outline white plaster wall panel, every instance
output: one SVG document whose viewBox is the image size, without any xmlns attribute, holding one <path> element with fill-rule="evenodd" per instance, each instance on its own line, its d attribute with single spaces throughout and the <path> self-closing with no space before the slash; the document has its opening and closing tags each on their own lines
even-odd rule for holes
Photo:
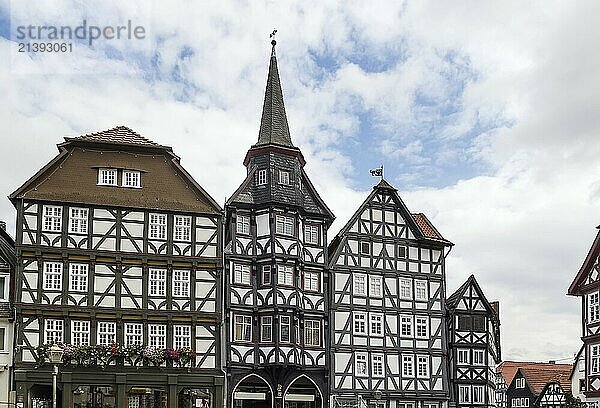
<svg viewBox="0 0 600 408">
<path fill-rule="evenodd" d="M 269 214 L 261 214 L 256 216 L 257 237 L 258 236 L 263 236 L 268 235 L 270 234 L 269 221 Z"/>
</svg>

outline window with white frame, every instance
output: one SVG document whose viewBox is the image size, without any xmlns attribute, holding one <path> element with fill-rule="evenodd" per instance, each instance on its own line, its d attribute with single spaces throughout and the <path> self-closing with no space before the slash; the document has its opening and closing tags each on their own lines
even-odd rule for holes
<svg viewBox="0 0 600 408">
<path fill-rule="evenodd" d="M 276 233 L 281 235 L 294 236 L 294 219 L 295 218 L 281 215 L 276 215 Z"/>
<path fill-rule="evenodd" d="M 234 279 L 234 283 L 247 285 L 251 285 L 250 278 L 250 266 L 245 264 L 234 263 L 234 273 L 233 275 Z"/>
<path fill-rule="evenodd" d="M 265 169 L 259 169 L 257 172 L 256 181 L 257 185 L 266 185 L 267 183 L 267 170 Z"/>
<path fill-rule="evenodd" d="M 521 397 L 519 398 L 515 398 L 511 399 L 511 406 L 514 408 L 524 408 L 529 407 L 529 398 L 525 398 Z"/>
<path fill-rule="evenodd" d="M 173 296 L 178 297 L 190 297 L 190 270 L 173 270 Z"/>
<path fill-rule="evenodd" d="M 485 402 L 484 391 L 484 387 L 481 385 L 473 385 L 472 388 L 472 403 L 475 404 L 482 404 Z"/>
<path fill-rule="evenodd" d="M 124 328 L 124 340 L 125 346 L 136 345 L 143 345 L 143 323 L 125 323 Z"/>
<path fill-rule="evenodd" d="M 415 300 L 420 301 L 426 301 L 428 300 L 427 291 L 427 282 L 425 281 L 416 280 L 415 283 Z"/>
<path fill-rule="evenodd" d="M 590 352 L 590 374 L 600 374 L 600 344 L 593 344 L 589 346 Z"/>
<path fill-rule="evenodd" d="M 384 362 L 383 364 L 384 359 L 383 354 L 372 354 L 371 357 L 371 375 L 374 377 L 378 377 L 380 378 L 384 376 L 384 366 L 383 368 Z"/>
<path fill-rule="evenodd" d="M 369 293 L 370 297 L 372 297 L 381 298 L 383 294 L 382 286 L 382 282 L 383 280 L 381 276 L 370 276 L 369 279 Z"/>
<path fill-rule="evenodd" d="M 192 217 L 188 216 L 174 215 L 174 240 L 182 242 L 191 242 L 191 231 Z"/>
<path fill-rule="evenodd" d="M 408 300 L 412 300 L 412 280 L 410 279 L 400 279 L 400 295 L 401 299 Z"/>
<path fill-rule="evenodd" d="M 3 327 L 1 328 L 0 329 L 0 351 L 7 351 L 6 346 L 7 348 L 6 330 L 7 329 Z"/>
<path fill-rule="evenodd" d="M 280 325 L 280 342 L 287 343 L 291 341 L 290 335 L 291 337 L 291 317 L 289 316 L 282 315 L 279 317 Z M 298 333 L 295 334 L 298 335 Z M 299 340 L 298 338 L 297 341 Z"/>
<path fill-rule="evenodd" d="M 9 298 L 8 295 L 8 289 L 9 275 L 6 275 L 0 274 L 0 300 L 5 300 Z"/>
<path fill-rule="evenodd" d="M 415 404 L 412 402 L 399 402 L 398 404 L 397 402 L 397 407 L 400 408 L 415 408 Z"/>
<path fill-rule="evenodd" d="M 457 352 L 457 363 L 460 364 L 464 364 L 466 365 L 471 364 L 470 357 L 470 350 L 468 349 L 458 349 Z"/>
<path fill-rule="evenodd" d="M 79 321 L 73 320 L 75 321 L 71 321 L 71 345 L 90 345 L 90 321 Z"/>
<path fill-rule="evenodd" d="M 409 377 L 414 377 L 414 356 L 412 355 L 402 355 L 402 376 L 406 378 Z"/>
<path fill-rule="evenodd" d="M 471 389 L 469 385 L 460 385 L 458 386 L 459 396 L 459 402 L 462 403 L 469 403 L 470 401 L 470 391 Z"/>
<path fill-rule="evenodd" d="M 151 268 L 149 271 L 149 292 L 150 296 L 166 296 L 166 270 L 162 269 L 158 269 Z"/>
<path fill-rule="evenodd" d="M 265 285 L 270 285 L 272 281 L 271 278 L 271 265 L 263 265 L 262 268 L 262 284 Z"/>
<path fill-rule="evenodd" d="M 236 232 L 237 234 L 248 235 L 250 234 L 250 218 L 248 215 L 244 215 L 238 214 L 236 218 Z"/>
<path fill-rule="evenodd" d="M 588 322 L 591 323 L 598 322 L 600 319 L 600 296 L 599 292 L 594 292 L 587 295 L 588 297 Z"/>
<path fill-rule="evenodd" d="M 353 292 L 354 296 L 366 296 L 367 287 L 366 280 L 366 275 L 362 274 L 353 274 Z"/>
<path fill-rule="evenodd" d="M 515 381 L 515 388 L 520 389 L 526 388 L 525 387 L 525 379 L 523 378 L 517 378 Z"/>
<path fill-rule="evenodd" d="M 290 172 L 286 170 L 279 170 L 278 174 L 279 176 L 278 178 L 279 184 L 285 185 L 289 185 L 290 183 Z"/>
<path fill-rule="evenodd" d="M 44 266 L 43 277 L 44 286 L 43 286 L 45 290 L 62 290 L 62 280 L 63 264 L 60 262 L 44 262 Z"/>
<path fill-rule="evenodd" d="M 149 214 L 149 239 L 166 239 L 167 219 L 166 214 Z"/>
<path fill-rule="evenodd" d="M 413 335 L 413 316 L 411 315 L 401 315 L 400 318 L 400 322 L 401 324 L 400 329 L 400 333 L 401 337 L 412 337 Z"/>
<path fill-rule="evenodd" d="M 362 334 L 366 335 L 367 333 L 366 326 L 367 314 L 364 312 L 354 312 L 353 315 L 353 330 L 354 334 Z"/>
<path fill-rule="evenodd" d="M 100 168 L 98 172 L 98 185 L 117 186 L 117 169 L 101 168 Z"/>
<path fill-rule="evenodd" d="M 406 246 L 402 244 L 399 244 L 397 247 L 397 257 L 400 258 L 406 258 L 406 252 L 407 254 Z"/>
<path fill-rule="evenodd" d="M 321 322 L 318 320 L 310 320 L 306 319 L 304 323 L 305 339 L 305 346 L 317 346 L 317 347 L 321 345 Z"/>
<path fill-rule="evenodd" d="M 42 222 L 44 231 L 55 232 L 60 232 L 62 229 L 62 207 L 56 206 L 43 206 L 43 218 Z"/>
<path fill-rule="evenodd" d="M 428 317 L 424 316 L 415 316 L 415 337 L 420 339 L 424 339 L 429 337 L 428 334 Z"/>
<path fill-rule="evenodd" d="M 141 188 L 141 175 L 140 171 L 130 170 L 123 170 L 122 175 L 122 187 Z"/>
<path fill-rule="evenodd" d="M 320 274 L 319 272 L 309 271 L 305 271 L 304 274 L 304 289 L 310 291 L 318 292 L 320 289 Z"/>
<path fill-rule="evenodd" d="M 84 208 L 70 208 L 69 227 L 69 233 L 87 234 L 88 230 L 88 209 Z"/>
<path fill-rule="evenodd" d="M 273 327 L 272 320 L 273 320 L 272 316 L 262 316 L 261 319 L 261 342 L 269 342 L 273 341 L 272 334 L 272 325 Z"/>
<path fill-rule="evenodd" d="M 383 314 L 377 313 L 370 313 L 370 335 L 375 336 L 383 336 Z"/>
<path fill-rule="evenodd" d="M 69 266 L 69 290 L 75 292 L 87 292 L 88 288 L 88 264 L 75 264 L 71 263 Z"/>
<path fill-rule="evenodd" d="M 370 242 L 360 242 L 360 254 L 365 255 L 370 255 L 371 253 L 371 246 Z"/>
<path fill-rule="evenodd" d="M 475 349 L 473 351 L 473 365 L 481 366 L 485 365 L 485 350 L 481 350 Z"/>
<path fill-rule="evenodd" d="M 367 365 L 367 354 L 365 353 L 356 353 L 355 356 L 355 372 L 356 376 L 364 377 L 368 376 Z"/>
<path fill-rule="evenodd" d="M 294 286 L 294 269 L 292 266 L 284 265 L 277 265 L 277 272 L 278 278 L 277 280 L 279 285 Z"/>
<path fill-rule="evenodd" d="M 97 328 L 97 344 L 102 345 L 110 345 L 116 343 L 116 322 L 107 322 L 99 321 Z"/>
<path fill-rule="evenodd" d="M 187 325 L 173 325 L 173 347 L 176 349 L 187 348 L 191 348 L 191 327 Z"/>
<path fill-rule="evenodd" d="M 306 224 L 304 228 L 304 235 L 305 243 L 308 244 L 318 245 L 319 243 L 320 229 L 319 225 L 313 224 Z"/>
<path fill-rule="evenodd" d="M 63 321 L 58 319 L 45 319 L 44 326 L 44 340 L 45 344 L 58 343 L 63 343 L 63 330 L 64 328 Z"/>
<path fill-rule="evenodd" d="M 148 327 L 148 340 L 149 346 L 159 348 L 166 348 L 166 326 L 162 324 L 149 324 Z"/>
<path fill-rule="evenodd" d="M 430 374 L 429 373 L 429 356 L 419 355 L 416 358 L 417 362 L 416 367 L 417 365 L 417 377 L 420 378 L 429 378 Z"/>
<path fill-rule="evenodd" d="M 236 315 L 234 320 L 235 324 L 234 331 L 234 337 L 235 341 L 243 341 L 247 342 L 251 341 L 252 335 L 252 327 L 251 316 L 245 315 Z"/>
</svg>

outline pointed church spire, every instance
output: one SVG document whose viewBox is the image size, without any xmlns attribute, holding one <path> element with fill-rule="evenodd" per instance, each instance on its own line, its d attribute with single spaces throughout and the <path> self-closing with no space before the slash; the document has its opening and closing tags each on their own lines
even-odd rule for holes
<svg viewBox="0 0 600 408">
<path fill-rule="evenodd" d="M 290 134 L 285 110 L 283 96 L 277 65 L 275 50 L 276 40 L 271 40 L 272 48 L 262 114 L 258 140 L 256 146 L 269 145 L 273 144 L 288 147 L 294 147 Z M 275 29 L 271 36 L 272 38 L 276 32 Z"/>
</svg>

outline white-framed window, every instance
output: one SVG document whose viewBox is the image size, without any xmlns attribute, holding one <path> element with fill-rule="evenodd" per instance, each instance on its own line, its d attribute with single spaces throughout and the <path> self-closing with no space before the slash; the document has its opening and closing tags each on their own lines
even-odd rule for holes
<svg viewBox="0 0 600 408">
<path fill-rule="evenodd" d="M 251 341 L 252 337 L 252 324 L 251 320 L 252 320 L 251 316 L 245 315 L 235 315 L 234 322 L 235 322 L 234 331 L 234 341 L 242 341 L 247 342 Z"/>
<path fill-rule="evenodd" d="M 319 225 L 315 224 L 306 224 L 304 227 L 304 235 L 305 243 L 308 244 L 319 245 L 320 241 L 319 236 L 320 238 L 320 229 Z"/>
<path fill-rule="evenodd" d="M 383 280 L 381 276 L 370 276 L 369 279 L 369 296 L 372 297 L 381 298 L 383 294 L 383 290 L 382 285 Z"/>
<path fill-rule="evenodd" d="M 290 316 L 280 315 L 279 319 L 280 323 L 280 338 L 280 342 L 284 343 L 288 343 L 291 342 L 291 318 Z M 298 333 L 296 333 L 296 336 L 298 336 Z M 298 337 L 296 341 L 299 341 Z"/>
<path fill-rule="evenodd" d="M 590 352 L 590 374 L 594 374 L 595 375 L 600 374 L 600 344 L 593 344 L 589 346 Z"/>
<path fill-rule="evenodd" d="M 69 290 L 75 292 L 87 292 L 88 288 L 88 264 L 75 264 L 71 263 L 69 266 Z"/>
<path fill-rule="evenodd" d="M 373 377 L 380 378 L 384 376 L 384 358 L 383 354 L 372 354 L 371 357 L 371 373 Z"/>
<path fill-rule="evenodd" d="M 190 270 L 173 270 L 173 296 L 178 297 L 190 297 Z"/>
<path fill-rule="evenodd" d="M 457 363 L 467 365 L 471 364 L 470 354 L 470 350 L 468 349 L 458 349 L 457 352 Z"/>
<path fill-rule="evenodd" d="M 587 295 L 588 297 L 588 323 L 594 323 L 600 321 L 600 296 L 599 292 L 594 292 Z"/>
<path fill-rule="evenodd" d="M 365 255 L 370 255 L 371 253 L 371 246 L 370 242 L 360 242 L 360 254 Z"/>
<path fill-rule="evenodd" d="M 366 276 L 367 275 L 361 274 L 353 274 L 353 292 L 354 296 L 366 296 L 367 289 Z"/>
<path fill-rule="evenodd" d="M 474 365 L 481 366 L 485 365 L 485 350 L 481 350 L 475 349 L 473 351 L 473 360 L 472 364 Z"/>
<path fill-rule="evenodd" d="M 134 345 L 143 345 L 143 323 L 125 323 L 124 328 L 124 340 L 125 346 Z"/>
<path fill-rule="evenodd" d="M 162 324 L 148 324 L 148 340 L 149 346 L 159 348 L 166 348 L 166 326 Z"/>
<path fill-rule="evenodd" d="M 6 348 L 7 344 L 6 337 L 6 328 L 2 327 L 1 329 L 0 327 L 0 351 L 8 351 Z"/>
<path fill-rule="evenodd" d="M 166 296 L 166 270 L 160 269 L 151 268 L 149 271 L 149 292 L 150 296 Z"/>
<path fill-rule="evenodd" d="M 272 281 L 271 276 L 271 265 L 263 265 L 262 268 L 262 284 L 265 285 L 270 285 Z"/>
<path fill-rule="evenodd" d="M 483 404 L 485 401 L 484 391 L 484 387 L 481 385 L 473 385 L 472 388 L 472 403 L 477 404 Z"/>
<path fill-rule="evenodd" d="M 276 215 L 276 233 L 281 235 L 294 236 L 294 226 L 295 218 L 281 215 Z"/>
<path fill-rule="evenodd" d="M 238 214 L 236 218 L 236 233 L 238 234 L 249 235 L 250 233 L 250 218 L 248 215 L 244 215 Z"/>
<path fill-rule="evenodd" d="M 308 320 L 308 319 L 304 321 L 305 341 L 305 346 L 314 346 L 319 347 L 321 344 L 321 322 L 318 320 Z"/>
<path fill-rule="evenodd" d="M 250 266 L 245 264 L 234 263 L 234 283 L 247 285 L 251 285 L 250 278 Z"/>
<path fill-rule="evenodd" d="M 370 318 L 370 332 L 369 334 L 373 336 L 379 336 L 379 337 L 383 336 L 383 314 L 379 313 L 371 313 L 369 314 Z"/>
<path fill-rule="evenodd" d="M 413 316 L 411 315 L 401 315 L 400 318 L 401 327 L 400 328 L 400 333 L 401 337 L 413 337 Z"/>
<path fill-rule="evenodd" d="M 73 320 L 71 323 L 71 345 L 90 345 L 90 321 L 80 321 Z"/>
<path fill-rule="evenodd" d="M 138 395 L 131 395 L 133 396 L 128 396 L 128 403 L 127 408 L 140 408 L 140 396 Z"/>
<path fill-rule="evenodd" d="M 281 170 L 281 168 L 278 172 L 278 178 L 279 184 L 285 185 L 289 185 L 290 183 L 290 172 L 286 170 Z"/>
<path fill-rule="evenodd" d="M 256 181 L 257 185 L 266 185 L 267 183 L 267 170 L 265 169 L 259 169 L 257 172 Z"/>
<path fill-rule="evenodd" d="M 6 300 L 9 298 L 8 291 L 8 283 L 10 279 L 9 275 L 0 274 L 0 300 Z"/>
<path fill-rule="evenodd" d="M 363 377 L 364 377 L 368 376 L 367 365 L 367 354 L 365 353 L 356 353 L 355 356 L 355 372 L 356 376 Z"/>
<path fill-rule="evenodd" d="M 98 172 L 98 185 L 117 186 L 117 169 L 107 168 L 100 168 Z"/>
<path fill-rule="evenodd" d="M 458 386 L 459 396 L 459 402 L 462 403 L 469 403 L 471 399 L 470 398 L 470 391 L 471 389 L 469 385 L 460 385 Z"/>
<path fill-rule="evenodd" d="M 367 333 L 367 326 L 366 324 L 367 316 L 366 312 L 353 312 L 353 330 L 354 334 L 361 334 L 366 335 Z"/>
<path fill-rule="evenodd" d="M 525 398 L 521 397 L 522 398 L 515 398 L 511 399 L 511 406 L 514 408 L 524 408 L 529 407 L 529 398 Z"/>
<path fill-rule="evenodd" d="M 520 389 L 525 388 L 525 379 L 523 378 L 517 378 L 515 381 L 515 388 Z"/>
<path fill-rule="evenodd" d="M 397 405 L 398 408 L 415 408 L 415 403 L 411 402 L 398 402 Z"/>
<path fill-rule="evenodd" d="M 277 277 L 278 277 L 277 281 L 279 285 L 294 286 L 294 270 L 293 266 L 283 265 L 277 265 Z"/>
<path fill-rule="evenodd" d="M 407 250 L 406 246 L 403 244 L 399 244 L 397 247 L 397 257 L 400 258 L 406 258 Z"/>
<path fill-rule="evenodd" d="M 414 377 L 414 356 L 412 355 L 402 355 L 402 374 L 403 378 Z"/>
<path fill-rule="evenodd" d="M 428 331 L 428 317 L 426 316 L 415 316 L 415 337 L 421 339 L 425 339 L 429 337 Z"/>
<path fill-rule="evenodd" d="M 88 230 L 88 209 L 84 208 L 70 208 L 69 227 L 69 232 L 72 233 L 87 234 Z"/>
<path fill-rule="evenodd" d="M 318 292 L 320 289 L 320 274 L 319 272 L 309 271 L 304 271 L 304 289 L 310 291 Z"/>
<path fill-rule="evenodd" d="M 190 216 L 174 215 L 174 240 L 182 242 L 191 242 L 191 233 L 192 217 Z"/>
<path fill-rule="evenodd" d="M 97 344 L 102 345 L 110 345 L 116 343 L 116 322 L 111 322 L 99 321 L 97 328 Z"/>
<path fill-rule="evenodd" d="M 429 378 L 430 375 L 429 370 L 429 357 L 424 355 L 418 355 L 416 358 L 417 362 L 416 367 L 417 365 L 417 377 L 420 378 Z"/>
<path fill-rule="evenodd" d="M 44 324 L 44 340 L 45 344 L 58 343 L 63 343 L 63 335 L 64 325 L 62 320 L 58 319 L 45 319 Z"/>
<path fill-rule="evenodd" d="M 412 280 L 410 279 L 400 279 L 400 295 L 401 299 L 410 300 L 412 300 Z"/>
<path fill-rule="evenodd" d="M 58 206 L 43 206 L 43 218 L 42 223 L 44 231 L 53 232 L 60 232 L 62 229 L 62 207 Z"/>
<path fill-rule="evenodd" d="M 273 320 L 272 316 L 262 316 L 261 319 L 261 342 L 271 342 L 273 341 L 272 334 L 272 326 L 273 328 L 272 321 Z"/>
<path fill-rule="evenodd" d="M 176 349 L 187 348 L 191 348 L 191 327 L 187 325 L 173 325 L 173 347 Z"/>
<path fill-rule="evenodd" d="M 428 300 L 427 287 L 427 281 L 416 280 L 415 283 L 415 300 L 418 301 L 426 301 Z"/>
<path fill-rule="evenodd" d="M 62 290 L 62 282 L 63 264 L 60 262 L 44 262 L 43 280 L 44 284 L 43 286 L 45 290 Z"/>
<path fill-rule="evenodd" d="M 130 170 L 123 170 L 122 175 L 122 181 L 121 183 L 122 187 L 137 188 L 141 188 L 141 175 L 140 171 Z"/>
<path fill-rule="evenodd" d="M 149 214 L 149 239 L 159 239 L 163 240 L 166 239 L 167 220 L 167 216 L 164 214 Z"/>
</svg>

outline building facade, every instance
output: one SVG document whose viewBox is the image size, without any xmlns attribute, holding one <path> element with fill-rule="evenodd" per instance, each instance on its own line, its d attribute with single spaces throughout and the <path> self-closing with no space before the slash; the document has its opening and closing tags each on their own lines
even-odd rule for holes
<svg viewBox="0 0 600 408">
<path fill-rule="evenodd" d="M 393 187 L 383 179 L 373 190 L 329 246 L 330 257 L 331 305 L 330 309 L 331 365 L 331 407 L 413 408 L 447 408 L 449 398 L 445 304 L 445 253 L 452 244 L 443 238 L 423 214 L 411 214 Z"/>
<path fill-rule="evenodd" d="M 531 363 L 519 368 L 518 369 L 507 389 L 507 400 L 509 408 L 563 408 L 566 406 L 567 394 L 571 394 L 570 374 L 573 366 L 569 364 L 539 363 Z"/>
<path fill-rule="evenodd" d="M 496 407 L 496 391 L 497 381 L 496 366 L 501 360 L 499 306 L 497 302 L 489 303 L 475 278 L 472 274 L 447 300 L 447 316 L 449 348 L 449 358 L 451 386 L 451 405 L 463 408 L 481 406 Z"/>
<path fill-rule="evenodd" d="M 6 232 L 6 223 L 0 220 L 0 407 L 11 402 L 11 398 L 13 369 L 13 342 L 14 320 L 14 310 L 12 306 L 14 290 L 14 278 L 16 262 L 15 245 L 13 238 Z"/>
<path fill-rule="evenodd" d="M 250 148 L 244 161 L 247 171 L 247 177 L 226 203 L 225 274 L 228 405 L 235 408 L 260 407 L 318 408 L 327 406 L 328 390 L 328 328 L 327 231 L 334 217 L 317 193 L 303 168 L 305 163 L 302 153 L 293 145 L 289 131 L 273 42 L 258 142 Z"/>
<path fill-rule="evenodd" d="M 579 351 L 576 355 L 574 359 L 573 367 L 570 378 L 571 384 L 571 391 L 573 398 L 578 399 L 582 402 L 586 403 L 585 388 L 585 362 L 586 364 L 585 348 L 586 347 L 582 346 Z"/>
<path fill-rule="evenodd" d="M 17 210 L 16 255 L 16 334 L 15 367 L 16 401 L 22 408 L 48 407 L 51 399 L 51 366 L 48 362 L 48 350 L 51 344 L 60 344 L 64 351 L 58 382 L 58 404 L 64 408 L 96 406 L 109 407 L 161 407 L 223 406 L 224 374 L 221 369 L 221 255 L 221 208 L 185 170 L 171 148 L 149 141 L 125 126 L 66 140 L 58 146 L 60 154 L 9 196 Z"/>
</svg>

